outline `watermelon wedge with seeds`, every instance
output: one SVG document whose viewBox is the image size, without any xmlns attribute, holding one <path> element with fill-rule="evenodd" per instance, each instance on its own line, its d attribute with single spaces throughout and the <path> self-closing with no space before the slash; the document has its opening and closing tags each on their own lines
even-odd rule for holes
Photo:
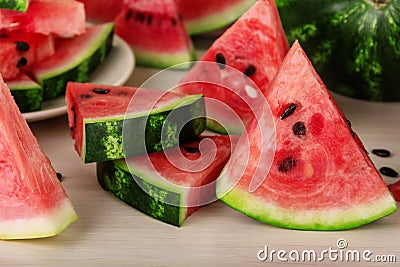
<svg viewBox="0 0 400 267">
<path fill-rule="evenodd" d="M 132 48 L 135 54 L 137 64 L 143 66 L 158 68 L 167 68 L 181 63 L 190 62 L 196 59 L 195 52 L 193 44 L 185 28 L 178 9 L 174 0 L 155 0 L 151 1 L 145 0 L 128 0 L 115 20 L 116 33 L 128 43 Z M 179 65 L 183 67 L 188 65 Z"/>
<path fill-rule="evenodd" d="M 266 96 L 274 121 L 262 121 L 261 128 L 255 119 L 251 121 L 238 143 L 229 163 L 217 181 L 217 196 L 229 206 L 255 219 L 280 227 L 307 230 L 340 230 L 352 228 L 366 224 L 395 212 L 397 208 L 396 203 L 361 143 L 318 75 L 298 42 L 295 42 L 287 55 Z M 271 167 L 262 172 L 256 172 L 265 165 L 266 161 L 258 162 L 264 154 L 275 149 Z M 275 132 L 275 139 L 265 137 Z M 252 146 L 244 145 L 248 139 Z M 276 140 L 274 144 L 265 140 Z M 263 136 L 265 142 L 259 142 Z M 247 155 L 248 161 L 242 159 Z"/>
<path fill-rule="evenodd" d="M 215 200 L 215 180 L 225 165 L 237 140 L 237 136 L 201 136 L 195 140 L 186 142 L 177 147 L 168 150 L 130 158 L 114 161 L 97 163 L 97 177 L 100 184 L 105 190 L 109 191 L 123 201 L 153 218 L 172 225 L 181 226 L 186 219 L 201 207 Z"/>
<path fill-rule="evenodd" d="M 27 32 L 39 33 L 45 35 L 54 35 L 60 37 L 71 37 L 85 33 L 86 16 L 83 3 L 73 0 L 30 0 L 28 9 L 24 12 L 7 9 L 0 9 L 0 30 L 14 31 L 17 30 Z"/>
<path fill-rule="evenodd" d="M 0 78 L 0 136 L 0 152 L 2 156 L 0 160 L 0 239 L 27 239 L 53 236 L 61 232 L 77 219 L 77 215 L 60 182 L 47 156 L 42 152 L 38 143 L 14 101 L 6 84 Z"/>
<path fill-rule="evenodd" d="M 237 121 L 235 116 L 228 116 L 228 114 L 219 112 L 220 108 L 207 105 L 208 116 L 214 118 L 207 121 L 207 127 L 212 130 L 223 133 L 240 133 L 253 115 L 254 110 L 263 100 L 262 96 L 279 68 L 288 50 L 288 45 L 279 16 L 277 8 L 273 0 L 259 0 L 215 41 L 199 61 L 212 62 L 216 64 L 197 63 L 180 82 L 183 86 L 179 86 L 177 90 L 184 93 L 204 94 L 205 98 L 214 99 L 230 107 L 241 120 Z M 196 82 L 198 81 L 210 81 L 208 82 Z"/>
<path fill-rule="evenodd" d="M 75 141 L 75 148 L 84 163 L 108 161 L 159 151 L 176 146 L 181 142 L 189 140 L 201 134 L 205 129 L 205 109 L 202 95 L 186 95 L 159 90 L 143 89 L 125 86 L 114 86 L 86 83 L 69 82 L 67 86 L 66 99 L 68 111 L 68 119 L 72 137 Z"/>
</svg>

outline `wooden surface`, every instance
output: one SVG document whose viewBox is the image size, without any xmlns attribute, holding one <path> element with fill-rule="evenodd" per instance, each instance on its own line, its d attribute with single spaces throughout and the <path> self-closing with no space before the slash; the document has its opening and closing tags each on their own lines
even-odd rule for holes
<svg viewBox="0 0 400 267">
<path fill-rule="evenodd" d="M 398 212 L 373 223 L 353 230 L 333 232 L 313 232 L 286 230 L 260 223 L 237 212 L 218 201 L 202 208 L 188 219 L 180 229 L 157 221 L 128 206 L 100 188 L 96 180 L 94 164 L 83 164 L 75 152 L 69 133 L 66 115 L 57 118 L 29 124 L 37 137 L 42 148 L 52 162 L 56 170 L 63 175 L 63 185 L 76 209 L 79 219 L 60 235 L 50 238 L 34 240 L 0 242 L 0 266 L 185 266 L 275 266 L 283 264 L 336 266 L 354 265 L 359 266 L 397 266 L 398 263 L 380 264 L 363 260 L 347 263 L 339 259 L 330 259 L 327 254 L 324 261 L 282 262 L 275 257 L 273 261 L 261 262 L 257 256 L 258 251 L 268 246 L 269 250 L 299 251 L 314 250 L 318 253 L 330 249 L 338 249 L 336 242 L 340 239 L 345 239 L 348 244 L 347 250 L 372 251 L 371 259 L 378 255 L 394 255 L 400 262 L 400 216 Z M 389 103 L 381 104 L 352 100 L 334 95 L 338 102 L 350 120 L 369 151 L 374 148 L 389 148 L 393 154 L 391 158 L 384 159 L 370 155 L 377 166 L 390 166 L 400 171 L 400 103 Z M 136 86 L 156 71 L 137 68 L 128 83 Z M 395 179 L 385 179 L 390 183 Z"/>
</svg>

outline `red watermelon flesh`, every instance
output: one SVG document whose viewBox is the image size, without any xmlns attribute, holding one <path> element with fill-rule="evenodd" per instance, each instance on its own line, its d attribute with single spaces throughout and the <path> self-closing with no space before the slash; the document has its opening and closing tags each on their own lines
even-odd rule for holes
<svg viewBox="0 0 400 267">
<path fill-rule="evenodd" d="M 195 57 L 193 44 L 185 29 L 180 15 L 174 0 L 155 0 L 151 1 L 145 0 L 128 0 L 125 4 L 122 10 L 115 20 L 115 27 L 116 33 L 126 41 L 133 49 L 136 57 L 136 61 L 138 65 L 162 68 L 169 67 L 181 63 L 192 61 Z"/>
<path fill-rule="evenodd" d="M 26 32 L 31 32 L 40 33 L 46 35 L 52 34 L 61 37 L 70 37 L 84 33 L 86 20 L 84 7 L 83 3 L 72 0 L 31 0 L 27 12 L 20 12 L 12 10 L 0 9 L 0 30 L 18 30 Z"/>
<path fill-rule="evenodd" d="M 77 0 L 84 3 L 85 8 L 85 12 L 87 20 L 92 22 L 99 23 L 109 22 L 113 21 L 121 10 L 125 0 L 112 0 L 114 1 L 106 0 Z"/>
<path fill-rule="evenodd" d="M 5 80 L 14 78 L 22 71 L 35 63 L 50 57 L 55 54 L 54 41 L 54 37 L 40 34 L 20 32 L 21 31 L 13 31 L 11 32 L 6 32 L 0 33 L 0 72 Z"/>
<path fill-rule="evenodd" d="M 386 185 L 377 171 L 360 141 L 350 127 L 345 117 L 331 96 L 299 44 L 295 41 L 266 95 L 274 120 L 259 128 L 256 120 L 251 121 L 239 142 L 223 175 L 219 178 L 218 195 L 228 205 L 253 218 L 279 227 L 309 230 L 339 230 L 357 227 L 383 217 L 396 211 L 397 207 Z M 276 146 L 274 156 L 270 158 L 272 165 L 263 172 L 257 172 L 257 168 L 268 165 L 268 161 L 257 162 L 262 156 Z M 272 134 L 274 124 L 276 129 L 275 142 L 260 142 L 261 138 Z M 247 138 L 252 146 L 244 145 Z M 243 155 L 248 155 L 248 161 L 243 160 Z"/>
<path fill-rule="evenodd" d="M 66 229 L 76 218 L 76 214 L 49 160 L 41 150 L 35 138 L 17 107 L 6 84 L 0 79 L 0 112 L 1 116 L 0 123 L 0 153 L 2 157 L 0 161 L 0 239 L 22 239 L 52 236 Z"/>
<path fill-rule="evenodd" d="M 258 106 L 263 94 L 268 88 L 270 83 L 280 66 L 288 50 L 288 45 L 274 0 L 261 0 L 255 4 L 219 38 L 214 42 L 201 59 L 201 61 L 216 62 L 221 64 L 198 64 L 193 67 L 180 83 L 191 83 L 177 89 L 185 93 L 203 93 L 205 97 L 218 100 L 232 108 L 246 125 L 253 114 L 253 108 Z M 238 127 L 222 114 L 212 114 L 208 112 L 212 117 L 217 118 L 220 123 L 229 130 L 237 132 Z M 244 75 L 249 77 L 255 85 L 249 85 L 248 80 L 243 78 Z M 244 74 L 239 75 L 230 68 L 226 68 L 225 64 Z M 208 81 L 217 84 L 203 83 L 196 83 L 196 81 Z M 212 107 L 207 109 L 211 111 Z M 213 129 L 219 131 L 221 129 Z"/>
<path fill-rule="evenodd" d="M 222 1 L 208 0 L 176 0 L 178 7 L 182 14 L 186 29 L 188 30 L 189 34 L 196 34 L 203 33 L 218 29 L 228 25 L 234 21 L 248 9 L 256 0 L 226 0 Z"/>
<path fill-rule="evenodd" d="M 400 181 L 398 181 L 394 183 L 389 185 L 389 189 L 394 197 L 396 201 L 400 202 Z"/>
</svg>

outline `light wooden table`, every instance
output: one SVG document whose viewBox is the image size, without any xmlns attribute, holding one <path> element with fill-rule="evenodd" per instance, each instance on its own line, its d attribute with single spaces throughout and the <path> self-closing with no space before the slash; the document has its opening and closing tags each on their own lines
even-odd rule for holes
<svg viewBox="0 0 400 267">
<path fill-rule="evenodd" d="M 328 266 L 344 266 L 348 264 L 360 266 L 397 266 L 398 263 L 380 264 L 363 260 L 347 263 L 342 260 L 332 260 L 326 255 L 325 260 L 320 262 L 308 261 L 294 262 L 289 259 L 286 263 L 281 262 L 275 253 L 273 262 L 268 259 L 263 263 L 256 254 L 267 246 L 269 250 L 297 251 L 301 253 L 313 250 L 319 253 L 330 248 L 338 250 L 337 243 L 338 239 L 345 239 L 348 244 L 347 250 L 356 250 L 361 253 L 368 249 L 372 252 L 371 259 L 378 255 L 394 255 L 400 263 L 400 216 L 399 212 L 368 225 L 353 230 L 333 232 L 313 232 L 286 230 L 260 223 L 237 212 L 218 201 L 202 208 L 188 219 L 180 229 L 157 221 L 128 206 L 100 188 L 96 180 L 94 164 L 83 164 L 74 150 L 67 123 L 67 119 L 64 115 L 59 117 L 29 124 L 37 137 L 42 148 L 52 162 L 56 170 L 64 175 L 62 183 L 77 211 L 79 219 L 64 232 L 57 236 L 45 239 L 18 241 L 0 241 L 0 266 L 171 266 L 275 266 L 283 264 L 295 264 L 299 266 L 319 265 Z M 338 102 L 350 120 L 369 151 L 374 148 L 389 148 L 394 155 L 386 160 L 370 155 L 377 166 L 390 166 L 400 171 L 400 103 L 387 103 L 383 104 L 352 100 L 335 95 Z M 138 85 L 156 70 L 137 68 L 128 82 L 129 85 Z M 396 180 L 386 179 L 390 183 Z"/>
</svg>

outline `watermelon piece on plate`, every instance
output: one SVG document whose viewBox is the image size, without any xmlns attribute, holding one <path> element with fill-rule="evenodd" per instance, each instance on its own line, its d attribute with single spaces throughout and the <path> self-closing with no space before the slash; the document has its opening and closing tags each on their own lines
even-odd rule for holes
<svg viewBox="0 0 400 267">
<path fill-rule="evenodd" d="M 216 200 L 215 193 L 215 181 L 229 158 L 233 146 L 237 140 L 237 136 L 202 136 L 196 140 L 185 143 L 178 147 L 163 151 L 121 160 L 97 163 L 97 175 L 100 185 L 106 190 L 111 192 L 117 197 L 131 206 L 154 218 L 163 222 L 180 227 L 187 218 L 202 206 Z"/>
<path fill-rule="evenodd" d="M 176 146 L 181 142 L 189 140 L 197 136 L 205 130 L 205 109 L 203 97 L 199 95 L 186 95 L 158 90 L 140 89 L 132 87 L 114 86 L 87 83 L 83 84 L 70 82 L 67 86 L 66 100 L 68 112 L 68 118 L 72 137 L 75 141 L 75 149 L 85 163 L 113 160 L 159 151 Z"/>
<path fill-rule="evenodd" d="M 236 116 L 231 117 L 226 113 L 220 112 L 220 108 L 207 104 L 207 114 L 214 119 L 206 121 L 209 129 L 220 132 L 240 133 L 253 115 L 253 108 L 260 106 L 260 101 L 264 102 L 263 95 L 280 66 L 288 50 L 288 44 L 281 23 L 276 6 L 273 0 L 259 0 L 215 41 L 200 60 L 216 64 L 197 63 L 179 83 L 187 85 L 178 87 L 178 91 L 185 93 L 204 94 L 206 99 L 210 98 L 225 104 L 233 110 Z M 235 120 L 237 116 L 241 117 L 239 121 Z M 197 81 L 210 81 L 208 82 L 195 82 Z M 250 79 L 254 84 L 250 83 Z"/>
<path fill-rule="evenodd" d="M 0 152 L 1 156 L 0 167 L 0 239 L 26 239 L 53 236 L 65 230 L 77 217 L 76 213 L 61 184 L 49 160 L 41 150 L 34 136 L 15 103 L 8 87 L 0 77 L 0 130 Z"/>
<path fill-rule="evenodd" d="M 6 9 L 0 9 L 0 30 L 18 30 L 26 32 L 40 33 L 46 35 L 55 35 L 59 37 L 71 37 L 82 34 L 84 33 L 86 21 L 85 12 L 83 3 L 72 0 L 31 0 L 28 9 L 24 12 Z"/>
<path fill-rule="evenodd" d="M 397 211 L 396 204 L 387 187 L 373 164 L 361 142 L 351 128 L 345 117 L 331 96 L 298 42 L 295 42 L 290 50 L 266 95 L 270 109 L 264 107 L 265 112 L 258 121 L 252 120 L 239 141 L 229 163 L 217 183 L 217 196 L 229 206 L 255 219 L 280 227 L 307 230 L 342 230 L 356 227 L 366 224 Z M 274 120 L 262 120 L 269 110 Z"/>
<path fill-rule="evenodd" d="M 29 5 L 30 0 L 0 0 L 0 9 L 9 9 L 18 11 L 22 11 L 22 12 L 26 11 Z"/>
<path fill-rule="evenodd" d="M 208 0 L 175 0 L 182 15 L 185 26 L 189 34 L 191 35 L 209 32 L 229 25 L 237 19 L 250 7 L 255 3 L 255 0 L 226 0 L 222 1 Z"/>
<path fill-rule="evenodd" d="M 18 107 L 21 112 L 30 112 L 40 110 L 43 98 L 43 88 L 37 83 L 24 73 L 20 73 L 16 78 L 9 80 L 5 80 Z"/>
<path fill-rule="evenodd" d="M 159 68 L 167 68 L 181 63 L 190 62 L 195 59 L 195 52 L 193 44 L 186 30 L 174 0 L 155 0 L 151 1 L 145 0 L 128 0 L 125 4 L 122 10 L 115 20 L 116 28 L 116 33 L 128 43 L 133 49 L 136 59 L 137 65 Z"/>
<path fill-rule="evenodd" d="M 112 0 L 114 1 L 106 0 L 77 0 L 84 3 L 85 9 L 86 19 L 91 22 L 96 23 L 101 23 L 110 22 L 114 21 L 116 17 L 122 9 L 125 0 Z"/>
<path fill-rule="evenodd" d="M 55 54 L 51 57 L 35 64 L 28 70 L 29 75 L 43 87 L 43 99 L 48 100 L 52 99 L 64 93 L 68 81 L 84 82 L 88 81 L 89 77 L 106 58 L 111 50 L 113 41 L 114 23 L 105 23 L 87 27 L 85 33 L 79 36 L 72 38 L 57 38 L 55 44 Z"/>
<path fill-rule="evenodd" d="M 19 73 L 35 63 L 50 57 L 55 54 L 54 37 L 40 34 L 20 32 L 21 31 L 14 31 L 10 32 L 0 32 L 0 71 L 4 79 L 11 79 L 16 77 Z"/>
</svg>

